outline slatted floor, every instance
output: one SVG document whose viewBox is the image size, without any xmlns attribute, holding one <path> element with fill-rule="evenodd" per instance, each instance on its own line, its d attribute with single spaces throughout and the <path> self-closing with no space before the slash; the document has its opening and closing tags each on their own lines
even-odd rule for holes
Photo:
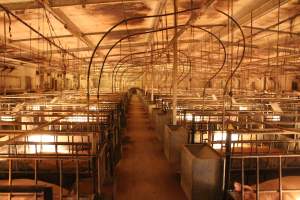
<svg viewBox="0 0 300 200">
<path fill-rule="evenodd" d="M 127 130 L 124 140 L 123 157 L 116 169 L 116 182 L 114 195 L 114 199 L 119 200 L 184 200 L 186 199 L 180 185 L 179 176 L 172 172 L 171 167 L 168 163 L 163 154 L 162 145 L 155 137 L 154 130 L 150 129 L 150 123 L 147 114 L 144 110 L 141 102 L 137 96 L 133 96 L 129 108 Z"/>
</svg>

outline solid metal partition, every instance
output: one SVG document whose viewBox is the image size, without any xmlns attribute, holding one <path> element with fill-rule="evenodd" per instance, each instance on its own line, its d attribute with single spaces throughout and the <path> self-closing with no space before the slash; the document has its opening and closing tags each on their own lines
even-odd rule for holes
<svg viewBox="0 0 300 200">
<path fill-rule="evenodd" d="M 224 160 L 228 166 L 229 172 L 228 181 L 223 176 L 223 188 L 226 180 L 233 193 L 237 194 L 233 187 L 236 181 L 242 184 L 254 185 L 253 196 L 254 194 L 258 200 L 261 195 L 274 195 L 278 192 L 278 199 L 285 199 L 292 191 L 293 198 L 296 199 L 300 197 L 300 186 L 293 180 L 296 185 L 294 189 L 286 189 L 284 185 L 288 182 L 290 177 L 298 177 L 300 168 L 300 161 L 299 156 L 300 152 L 299 127 L 299 98 L 294 96 L 286 97 L 259 94 L 249 96 L 245 95 L 237 96 L 225 104 L 225 114 L 222 110 L 222 100 L 219 96 L 215 99 L 205 98 L 205 101 L 196 98 L 184 97 L 179 97 L 177 107 L 177 124 L 185 128 L 188 134 L 186 136 L 188 143 L 192 144 L 197 143 L 206 143 L 223 155 Z M 156 95 L 156 108 L 167 111 L 172 108 L 171 101 L 168 95 Z M 274 189 L 268 189 L 266 185 L 273 184 L 278 180 L 278 188 Z M 243 200 L 245 192 L 243 187 L 242 194 L 238 194 Z"/>
</svg>

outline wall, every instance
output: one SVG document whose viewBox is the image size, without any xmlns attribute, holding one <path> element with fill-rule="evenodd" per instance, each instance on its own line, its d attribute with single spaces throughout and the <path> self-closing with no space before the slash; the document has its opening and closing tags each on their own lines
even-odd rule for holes
<svg viewBox="0 0 300 200">
<path fill-rule="evenodd" d="M 22 66 L 20 66 L 17 68 L 10 72 L 6 70 L 1 72 L 1 79 L 0 84 L 1 92 L 5 91 L 3 90 L 10 91 L 15 91 L 30 90 L 35 89 L 36 81 L 36 72 L 35 68 L 26 67 Z"/>
<path fill-rule="evenodd" d="M 8 70 L 0 72 L 0 92 L 3 93 L 7 92 L 8 93 L 20 92 L 41 91 L 57 90 L 68 89 L 68 90 L 73 89 L 77 89 L 79 84 L 78 80 L 78 76 L 76 76 L 72 73 L 67 73 L 64 79 L 64 74 L 61 72 L 41 70 L 38 70 L 34 67 L 30 67 L 20 66 L 10 72 Z M 82 88 L 86 87 L 86 81 L 82 81 Z M 85 73 L 82 77 L 86 77 Z"/>
</svg>

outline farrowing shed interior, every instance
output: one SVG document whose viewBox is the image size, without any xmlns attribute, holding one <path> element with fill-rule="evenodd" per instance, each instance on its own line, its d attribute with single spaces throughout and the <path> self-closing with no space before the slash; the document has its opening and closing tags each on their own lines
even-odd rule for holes
<svg viewBox="0 0 300 200">
<path fill-rule="evenodd" d="M 238 200 L 300 200 L 300 59 L 300 0 L 294 0 L 0 0 L 0 199 L 19 200 L 40 199 L 51 200 L 107 199 L 128 200 L 132 199 L 225 200 L 229 199 Z"/>
</svg>

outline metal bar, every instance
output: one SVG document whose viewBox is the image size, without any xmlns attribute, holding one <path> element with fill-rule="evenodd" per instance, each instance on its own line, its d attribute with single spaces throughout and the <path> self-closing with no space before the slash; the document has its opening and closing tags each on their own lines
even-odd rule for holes
<svg viewBox="0 0 300 200">
<path fill-rule="evenodd" d="M 178 56 L 177 54 L 178 48 L 177 44 L 178 45 L 177 41 L 178 37 L 178 33 L 177 26 L 178 26 L 177 21 L 177 4 L 178 4 L 177 0 L 173 0 L 174 12 L 174 31 L 173 54 L 173 62 L 172 81 L 172 92 L 173 96 L 172 103 L 172 123 L 173 125 L 177 125 L 177 117 L 176 119 L 177 113 L 177 80 L 178 62 Z"/>
<path fill-rule="evenodd" d="M 256 199 L 258 200 L 261 198 L 259 197 L 260 191 L 260 186 L 259 188 L 260 181 L 260 177 L 259 162 L 259 157 L 257 157 L 256 160 Z"/>
<path fill-rule="evenodd" d="M 34 37 L 36 38 L 23 38 L 11 40 L 12 43 L 17 42 L 26 42 L 32 40 L 30 41 L 42 40 L 42 38 L 38 37 Z M 52 39 L 67 38 L 76 37 L 72 34 L 67 34 L 65 35 L 49 36 L 48 38 Z M 97 32 L 86 32 L 82 33 L 82 36 L 86 36 L 101 35 L 106 33 L 103 31 L 99 31 Z M 136 28 L 132 29 L 129 29 L 128 31 L 132 33 L 137 32 L 150 30 L 152 29 L 146 28 Z M 114 30 L 116 31 L 111 32 L 111 34 L 112 36 L 117 35 L 124 35 L 127 30 Z M 77 49 L 81 51 L 86 51 L 93 50 L 88 47 L 81 47 L 83 48 L 69 49 L 70 52 L 74 52 Z M 50 50 L 45 52 L 58 53 L 57 51 L 53 50 L 52 51 Z M 214 26 L 222 26 L 221 24 L 217 24 Z M 81 57 L 84 58 L 90 58 L 89 56 L 87 57 Z M 204 26 L 207 27 L 208 25 Z M 115 55 L 118 56 L 120 55 Z"/>
<path fill-rule="evenodd" d="M 63 168 L 63 161 L 61 160 L 59 160 L 59 180 L 60 190 L 59 188 L 60 196 L 60 200 L 63 200 L 63 172 L 62 174 Z"/>
<path fill-rule="evenodd" d="M 76 160 L 76 200 L 79 200 L 80 199 L 79 186 L 79 162 L 80 161 Z"/>
<path fill-rule="evenodd" d="M 244 200 L 245 199 L 244 194 L 245 196 L 244 191 L 245 176 L 244 178 L 245 175 L 244 172 L 245 174 L 244 169 L 244 159 L 241 159 L 241 165 L 242 173 L 241 171 L 242 175 L 242 179 L 241 183 L 242 187 L 241 186 L 242 194 L 242 200 Z"/>
<path fill-rule="evenodd" d="M 52 7 L 56 7 L 75 6 L 80 6 L 85 7 L 86 5 L 93 4 L 99 4 L 99 5 L 123 3 L 129 3 L 140 2 L 140 0 L 93 0 L 51 0 L 50 2 L 50 6 Z M 17 10 L 34 9 L 38 9 L 43 7 L 41 5 L 36 3 L 35 0 L 19 0 L 21 1 L 9 2 L 2 4 L 4 5 L 11 10 Z"/>
<path fill-rule="evenodd" d="M 256 27 L 252 27 L 252 29 L 263 31 L 270 32 L 272 32 L 276 33 L 279 31 L 271 29 L 267 28 Z M 278 33 L 284 34 L 299 36 L 300 36 L 300 33 L 287 31 L 282 31 L 282 30 Z M 251 29 L 251 26 L 241 26 L 244 28 Z"/>
<path fill-rule="evenodd" d="M 37 34 L 41 37 L 45 39 L 46 41 L 59 49 L 63 52 L 68 54 L 74 57 L 75 58 L 80 59 L 74 54 L 69 52 L 65 49 L 64 49 L 58 45 L 56 43 L 52 41 L 37 30 L 35 29 L 27 23 L 17 16 L 4 6 L 1 4 L 0 3 L 0 8 L 4 9 L 3 10 L 11 15 L 19 21 L 24 25 Z"/>
<path fill-rule="evenodd" d="M 34 160 L 34 178 L 35 186 L 37 186 L 38 182 L 38 173 L 37 175 L 38 167 L 38 160 Z M 35 194 L 35 200 L 39 199 L 38 198 L 38 194 L 36 192 Z"/>
<path fill-rule="evenodd" d="M 8 181 L 9 185 L 8 183 L 9 187 L 12 187 L 12 161 L 10 158 L 8 161 L 9 167 L 8 165 L 9 169 L 9 177 Z M 8 198 L 9 196 L 9 200 L 12 198 L 12 194 L 10 191 L 8 195 L 9 195 Z"/>
<path fill-rule="evenodd" d="M 282 192 L 282 159 L 283 158 L 279 157 L 279 200 L 282 200 L 283 199 Z"/>
<path fill-rule="evenodd" d="M 98 184 L 97 183 L 98 188 L 97 188 L 98 190 L 98 195 L 101 196 L 101 159 L 100 161 L 101 156 L 101 152 L 100 152 L 97 159 L 97 178 L 98 182 L 97 180 Z"/>
<path fill-rule="evenodd" d="M 280 158 L 278 157 L 287 158 L 300 158 L 300 154 L 279 154 L 273 155 L 269 154 L 267 155 L 232 155 L 232 158 L 235 159 L 244 159 L 242 158 L 247 159 L 245 158 L 249 159 L 254 158 L 252 159 L 263 158 Z"/>
<path fill-rule="evenodd" d="M 153 61 L 153 53 L 151 53 L 151 101 L 154 101 L 154 67 L 152 63 Z"/>
<path fill-rule="evenodd" d="M 89 66 L 88 65 L 87 80 L 87 102 L 89 102 L 90 90 L 89 86 L 90 86 L 89 80 L 90 78 L 90 72 L 93 60 L 97 50 L 100 45 L 106 36 L 113 30 L 118 26 L 124 23 L 127 23 L 132 20 L 144 19 L 149 18 L 166 16 L 175 14 L 173 13 L 167 13 L 165 14 L 157 15 L 138 17 L 134 17 L 127 19 L 121 21 L 110 28 L 102 37 L 97 44 L 94 50 L 90 59 Z M 179 13 L 183 13 L 185 12 L 200 9 L 198 8 L 192 8 L 194 9 L 189 9 L 177 12 Z M 99 79 L 99 83 L 100 83 L 102 73 L 103 69 L 103 65 L 101 68 L 101 71 Z M 149 31 L 149 33 L 153 33 L 151 32 Z M 163 29 L 166 30 L 168 29 Z M 103 63 L 105 63 L 104 61 Z M 99 85 L 101 84 L 97 84 Z"/>
</svg>

